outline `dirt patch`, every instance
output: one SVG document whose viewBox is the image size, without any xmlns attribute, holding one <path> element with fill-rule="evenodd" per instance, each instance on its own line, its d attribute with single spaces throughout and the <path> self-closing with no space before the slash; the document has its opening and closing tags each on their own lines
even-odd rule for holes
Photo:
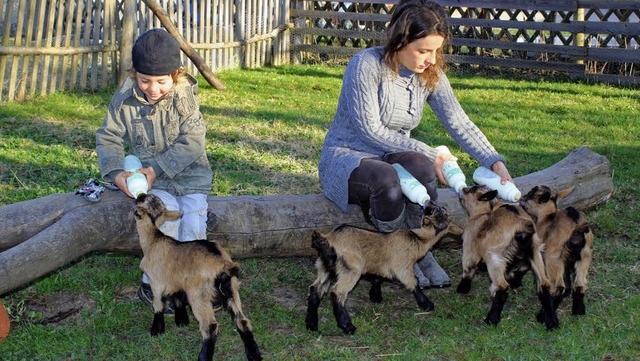
<svg viewBox="0 0 640 361">
<path fill-rule="evenodd" d="M 26 300 L 23 305 L 19 309 L 20 314 L 23 319 L 28 319 L 33 322 L 44 324 L 62 324 L 80 321 L 84 318 L 83 313 L 91 313 L 95 311 L 96 305 L 96 301 L 90 297 L 81 293 L 67 292 L 60 292 Z"/>
</svg>

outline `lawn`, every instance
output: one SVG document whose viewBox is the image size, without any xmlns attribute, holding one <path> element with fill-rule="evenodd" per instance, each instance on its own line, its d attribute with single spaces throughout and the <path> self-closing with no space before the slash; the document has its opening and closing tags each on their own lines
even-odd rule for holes
<svg viewBox="0 0 640 361">
<path fill-rule="evenodd" d="M 538 171 L 558 162 L 577 147 L 586 146 L 610 159 L 615 190 L 608 203 L 587 212 L 595 233 L 594 256 L 586 299 L 587 315 L 574 317 L 567 302 L 559 307 L 560 328 L 550 332 L 534 320 L 538 306 L 531 275 L 526 277 L 524 288 L 510 294 L 500 323 L 496 328 L 482 322 L 490 306 L 487 275 L 478 275 L 469 295 L 461 296 L 454 291 L 461 274 L 461 248 L 434 249 L 437 258 L 451 276 L 455 287 L 425 291 L 437 307 L 433 312 L 421 312 L 411 294 L 394 283 L 383 284 L 383 303 L 370 304 L 365 281 L 352 292 L 347 305 L 358 329 L 354 336 L 345 336 L 336 325 L 327 299 L 321 304 L 319 332 L 305 330 L 306 290 L 316 276 L 312 258 L 266 258 L 242 259 L 241 292 L 245 312 L 254 325 L 255 336 L 267 360 L 640 360 L 640 205 L 637 199 L 640 192 L 640 89 L 579 83 L 551 78 L 503 78 L 496 75 L 462 72 L 450 74 L 451 83 L 465 110 L 504 156 L 514 177 Z M 223 196 L 321 193 L 316 168 L 323 139 L 335 111 L 344 67 L 302 65 L 250 70 L 229 70 L 216 73 L 228 90 L 217 91 L 201 80 L 199 99 L 208 128 L 207 153 L 214 170 L 213 194 Z M 152 314 L 134 295 L 140 281 L 139 258 L 133 256 L 91 254 L 1 298 L 13 320 L 10 336 L 0 343 L 0 360 L 195 360 L 201 342 L 196 322 L 178 330 L 169 320 L 164 336 L 149 337 Z M 63 93 L 23 103 L 3 104 L 0 108 L 0 206 L 62 192 L 75 192 L 89 177 L 98 175 L 94 133 L 99 128 L 113 89 L 93 94 Z M 460 151 L 429 110 L 413 136 L 433 145 L 446 144 L 455 155 L 468 178 L 478 163 Z M 244 360 L 243 346 L 226 313 L 218 313 L 222 329 L 214 358 L 224 360 Z M 95 222 L 109 222 L 108 214 Z"/>
</svg>

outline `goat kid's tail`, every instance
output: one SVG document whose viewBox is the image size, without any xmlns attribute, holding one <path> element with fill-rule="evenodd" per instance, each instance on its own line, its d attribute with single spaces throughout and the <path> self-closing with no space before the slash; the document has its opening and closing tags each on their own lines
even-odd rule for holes
<svg viewBox="0 0 640 361">
<path fill-rule="evenodd" d="M 337 259 L 337 255 L 335 250 L 330 244 L 327 238 L 318 231 L 314 231 L 312 235 L 312 247 L 317 250 L 319 258 L 321 259 L 326 269 L 335 269 L 335 264 Z"/>
</svg>

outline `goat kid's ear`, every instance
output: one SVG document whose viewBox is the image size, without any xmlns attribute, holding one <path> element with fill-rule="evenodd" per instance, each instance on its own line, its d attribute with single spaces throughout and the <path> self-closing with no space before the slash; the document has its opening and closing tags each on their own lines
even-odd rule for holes
<svg viewBox="0 0 640 361">
<path fill-rule="evenodd" d="M 479 199 L 481 201 L 489 201 L 497 197 L 498 191 L 496 190 L 492 190 L 482 195 Z"/>
<path fill-rule="evenodd" d="M 576 186 L 572 186 L 572 187 L 566 189 L 558 192 L 557 199 L 560 200 L 566 197 L 570 194 L 575 190 Z"/>
</svg>

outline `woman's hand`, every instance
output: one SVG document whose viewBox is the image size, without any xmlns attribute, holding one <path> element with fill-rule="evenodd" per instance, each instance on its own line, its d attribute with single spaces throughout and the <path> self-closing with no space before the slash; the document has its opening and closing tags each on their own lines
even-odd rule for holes
<svg viewBox="0 0 640 361">
<path fill-rule="evenodd" d="M 445 161 L 452 161 L 457 162 L 457 157 L 454 156 L 450 154 L 442 153 L 438 153 L 434 162 L 434 167 L 436 175 L 441 184 L 449 186 L 448 185 L 448 183 L 445 178 L 442 169 L 442 167 Z"/>
<path fill-rule="evenodd" d="M 115 177 L 114 182 L 127 196 L 131 198 L 135 198 L 129 191 L 127 185 L 127 178 L 134 174 L 132 173 L 134 172 L 122 171 Z M 151 189 L 154 182 L 156 178 L 155 172 L 151 166 L 146 168 L 141 168 L 136 171 L 140 173 L 144 174 L 147 180 L 149 190 Z"/>
<path fill-rule="evenodd" d="M 513 180 L 505 164 L 501 161 L 496 161 L 491 167 L 492 171 L 497 174 L 501 177 L 501 184 L 505 184 L 507 181 L 512 182 L 513 182 Z"/>
</svg>

